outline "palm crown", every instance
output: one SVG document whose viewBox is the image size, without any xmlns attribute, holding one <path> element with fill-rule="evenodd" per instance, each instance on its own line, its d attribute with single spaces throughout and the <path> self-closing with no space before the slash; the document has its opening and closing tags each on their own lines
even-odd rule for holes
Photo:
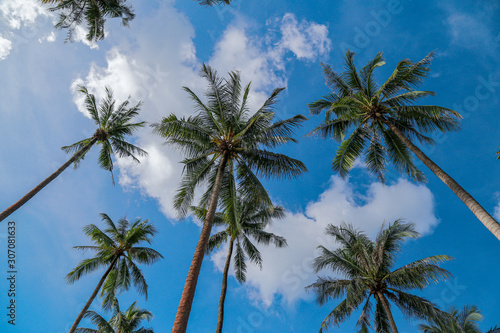
<svg viewBox="0 0 500 333">
<path fill-rule="evenodd" d="M 112 267 L 105 281 L 101 293 L 103 300 L 103 308 L 110 309 L 118 291 L 128 290 L 132 282 L 140 293 L 147 297 L 148 286 L 141 270 L 137 267 L 136 263 L 149 265 L 162 258 L 161 254 L 151 248 L 138 246 L 142 242 L 150 244 L 157 229 L 147 220 L 136 219 L 132 224 L 125 218 L 120 219 L 116 225 L 107 214 L 100 214 L 107 227 L 104 231 L 92 224 L 83 227 L 84 233 L 96 244 L 91 246 L 77 246 L 73 248 L 84 251 L 90 250 L 96 253 L 95 257 L 83 260 L 67 275 L 67 283 L 74 283 L 82 277 L 103 267 Z"/>
<path fill-rule="evenodd" d="M 393 125 L 409 138 L 428 144 L 434 144 L 434 140 L 427 134 L 437 130 L 444 132 L 458 130 L 460 115 L 456 112 L 447 108 L 431 105 L 414 105 L 415 102 L 425 97 L 434 95 L 433 91 L 418 91 L 413 89 L 423 81 L 429 71 L 433 53 L 431 53 L 419 62 L 414 63 L 407 59 L 400 61 L 391 76 L 380 87 L 375 81 L 373 74 L 374 69 L 385 64 L 381 52 L 359 71 L 354 64 L 354 53 L 348 50 L 345 55 L 345 71 L 339 74 L 328 65 L 323 65 L 327 85 L 332 89 L 332 93 L 308 105 L 311 113 L 318 114 L 325 109 L 325 122 L 312 131 L 320 134 L 325 138 L 331 137 L 342 142 L 331 165 L 341 176 L 345 177 L 363 151 L 368 170 L 377 176 L 383 182 L 387 161 L 391 161 L 398 171 L 407 174 L 414 179 L 422 182 L 425 178 L 423 174 L 415 165 L 407 145 L 391 130 L 389 124 Z M 352 130 L 348 138 L 344 137 Z"/>
<path fill-rule="evenodd" d="M 92 137 L 84 139 L 69 146 L 65 146 L 61 148 L 64 152 L 71 153 L 80 151 L 96 143 L 102 146 L 98 158 L 99 166 L 104 169 L 110 171 L 113 183 L 114 184 L 112 155 L 116 154 L 120 157 L 131 157 L 134 161 L 139 162 L 138 158 L 134 155 L 143 156 L 148 153 L 140 148 L 126 141 L 126 136 L 131 135 L 138 129 L 144 126 L 145 122 L 140 122 L 132 123 L 131 120 L 138 115 L 140 108 L 140 102 L 134 106 L 129 107 L 129 99 L 117 106 L 113 96 L 113 92 L 108 88 L 106 88 L 106 98 L 98 105 L 94 95 L 89 93 L 86 87 L 80 86 L 80 91 L 85 94 L 85 108 L 98 127 Z M 86 149 L 74 163 L 75 168 L 78 167 L 79 163 L 85 156 L 89 149 Z"/>
<path fill-rule="evenodd" d="M 86 36 L 88 41 L 95 42 L 101 40 L 105 37 L 105 33 L 104 26 L 107 18 L 121 18 L 121 22 L 124 26 L 128 26 L 130 21 L 135 17 L 131 6 L 126 5 L 127 0 L 41 0 L 42 3 L 56 5 L 49 10 L 59 12 L 59 20 L 55 27 L 59 29 L 68 29 L 68 39 L 71 40 L 74 30 L 85 20 L 88 32 Z"/>
<path fill-rule="evenodd" d="M 242 91 L 239 72 L 230 72 L 228 80 L 220 78 L 215 71 L 204 64 L 200 75 L 209 81 L 209 88 L 206 93 L 207 103 L 203 103 L 190 88 L 184 87 L 194 102 L 198 113 L 194 116 L 178 118 L 174 113 L 163 119 L 161 123 L 153 124 L 155 132 L 165 138 L 167 143 L 174 144 L 187 156 L 184 162 L 184 176 L 175 199 L 174 205 L 182 215 L 186 214 L 193 199 L 195 188 L 204 181 L 208 181 L 208 188 L 202 197 L 202 206 L 206 206 L 212 193 L 219 164 L 224 161 L 225 170 L 224 177 L 227 182 L 239 181 L 238 186 L 228 185 L 231 191 L 238 190 L 244 195 L 260 198 L 270 203 L 269 196 L 257 177 L 276 177 L 280 178 L 295 177 L 307 170 L 303 163 L 285 155 L 268 150 L 289 142 L 297 142 L 290 135 L 306 118 L 300 115 L 284 120 L 273 122 L 275 115 L 272 108 L 282 88 L 276 89 L 257 112 L 251 115 L 248 106 L 249 83 Z"/>
<path fill-rule="evenodd" d="M 59 12 L 59 20 L 55 26 L 58 29 L 68 29 L 67 40 L 71 40 L 76 27 L 81 25 L 84 20 L 87 26 L 88 31 L 86 37 L 89 42 L 96 42 L 105 38 L 105 23 L 107 18 L 121 18 L 122 25 L 129 26 L 129 22 L 136 17 L 131 6 L 127 4 L 127 0 L 40 0 L 41 3 L 55 5 L 50 10 Z M 230 4 L 232 0 L 196 0 L 202 5 L 211 6 L 221 4 Z"/>
<path fill-rule="evenodd" d="M 483 319 L 477 306 L 473 305 L 471 306 L 464 306 L 460 311 L 456 308 L 451 308 L 449 311 L 449 316 L 432 320 L 430 325 L 424 324 L 419 324 L 419 330 L 425 333 L 482 333 L 477 323 Z"/>
<path fill-rule="evenodd" d="M 93 324 L 97 327 L 97 329 L 83 328 L 79 328 L 74 332 L 79 333 L 154 333 L 153 329 L 149 328 L 139 327 L 144 320 L 150 321 L 153 316 L 151 312 L 147 310 L 138 308 L 135 301 L 125 312 L 121 311 L 117 300 L 114 300 L 113 305 L 113 316 L 107 321 L 99 314 L 93 311 L 88 311 L 85 315 L 85 317 L 90 319 Z"/>
<path fill-rule="evenodd" d="M 232 248 L 235 241 L 236 248 L 234 269 L 236 278 L 240 282 L 246 282 L 246 260 L 247 258 L 252 262 L 262 268 L 262 256 L 256 246 L 252 243 L 251 239 L 255 240 L 257 243 L 266 245 L 273 244 L 277 247 L 283 247 L 287 245 L 286 240 L 282 237 L 266 231 L 263 229 L 270 223 L 272 219 L 279 219 L 285 216 L 282 206 L 275 206 L 271 209 L 263 203 L 238 197 L 235 205 L 221 213 L 216 213 L 214 217 L 214 226 L 226 227 L 224 229 L 212 235 L 209 240 L 207 247 L 207 253 L 210 253 L 217 249 L 224 243 L 230 240 Z M 206 209 L 199 207 L 192 207 L 192 213 L 202 221 L 206 215 Z"/>
<path fill-rule="evenodd" d="M 451 274 L 437 265 L 452 258 L 445 255 L 438 255 L 425 258 L 411 263 L 392 271 L 398 253 L 405 238 L 416 238 L 420 236 L 414 229 L 414 225 L 397 219 L 393 224 L 389 225 L 386 229 L 382 228 L 378 234 L 375 241 L 370 240 L 365 234 L 357 230 L 351 225 L 335 226 L 330 224 L 326 230 L 326 234 L 332 236 L 340 246 L 337 250 L 329 250 L 323 246 L 318 246 L 322 254 L 313 261 L 317 272 L 327 268 L 346 277 L 342 279 L 336 278 L 321 277 L 313 284 L 307 287 L 315 292 L 318 303 L 323 304 L 333 299 L 344 298 L 340 304 L 335 307 L 322 323 L 320 332 L 332 325 L 338 325 L 349 318 L 354 311 L 364 303 L 357 325 L 359 332 L 367 332 L 371 326 L 372 306 L 371 301 L 373 297 L 376 301 L 374 323 L 377 332 L 398 332 L 394 321 L 388 300 L 393 301 L 406 317 L 424 319 L 435 318 L 443 314 L 429 301 L 421 297 L 410 294 L 406 291 L 414 289 L 423 289 L 431 282 L 436 282 L 449 278 Z"/>
</svg>

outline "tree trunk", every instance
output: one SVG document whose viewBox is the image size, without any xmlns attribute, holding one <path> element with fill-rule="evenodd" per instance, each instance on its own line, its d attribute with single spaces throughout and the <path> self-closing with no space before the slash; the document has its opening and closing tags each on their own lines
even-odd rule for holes
<svg viewBox="0 0 500 333">
<path fill-rule="evenodd" d="M 119 257 L 117 256 L 116 256 L 100 280 L 97 286 L 87 302 L 82 310 L 71 327 L 68 333 L 72 333 L 76 330 L 78 325 L 92 303 L 103 284 L 106 278 L 112 269 L 115 265 Z"/>
<path fill-rule="evenodd" d="M 228 155 L 224 154 L 219 165 L 215 182 L 209 205 L 201 233 L 188 273 L 172 329 L 172 333 L 186 333 L 188 322 L 196 287 L 198 278 L 205 252 L 207 243 L 210 236 L 211 230 L 213 223 L 213 219 L 217 206 L 218 198 L 222 183 L 223 173 L 228 159 Z"/>
<path fill-rule="evenodd" d="M 222 333 L 223 322 L 224 316 L 224 306 L 227 288 L 228 273 L 233 250 L 234 239 L 231 237 L 229 245 L 228 255 L 227 256 L 223 274 L 221 293 L 219 304 L 219 311 L 217 324 L 216 333 Z"/>
<path fill-rule="evenodd" d="M 480 221 L 496 238 L 500 240 L 500 225 L 482 206 L 449 175 L 445 172 L 408 139 L 397 127 L 388 120 L 384 120 L 384 122 L 412 152 L 458 196 Z"/>
<path fill-rule="evenodd" d="M 387 315 L 391 327 L 392 333 L 398 333 L 398 329 L 397 328 L 393 317 L 392 314 L 389 303 L 388 302 L 384 295 L 383 296 L 382 292 L 378 291 L 377 294 L 378 297 Z"/>
<path fill-rule="evenodd" d="M 0 222 L 14 212 L 28 201 L 60 174 L 77 159 L 82 155 L 88 151 L 91 147 L 97 140 L 95 137 L 89 143 L 80 150 L 74 154 L 71 158 L 52 174 L 15 203 L 5 210 L 0 214 Z"/>
</svg>

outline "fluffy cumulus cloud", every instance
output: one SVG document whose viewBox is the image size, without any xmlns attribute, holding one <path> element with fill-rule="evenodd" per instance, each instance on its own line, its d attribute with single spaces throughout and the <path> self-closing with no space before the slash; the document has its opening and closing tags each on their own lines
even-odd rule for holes
<svg viewBox="0 0 500 333">
<path fill-rule="evenodd" d="M 197 58 L 193 40 L 195 31 L 188 19 L 169 4 L 165 4 L 158 12 L 157 16 L 141 21 L 137 19 L 135 27 L 131 32 L 134 40 L 125 41 L 108 52 L 106 58 L 107 66 L 103 67 L 92 63 L 88 74 L 75 80 L 72 85 L 74 100 L 80 111 L 88 117 L 83 101 L 83 95 L 77 92 L 79 85 L 84 85 L 99 98 L 104 97 L 104 86 L 112 87 L 117 100 L 122 101 L 130 95 L 133 101 L 144 101 L 140 118 L 150 123 L 154 123 L 171 113 L 181 116 L 191 114 L 192 104 L 180 87 L 188 86 L 201 97 L 207 84 L 197 75 L 202 61 Z M 272 89 L 286 85 L 285 65 L 287 52 L 291 52 L 301 59 L 313 60 L 318 56 L 327 54 L 330 45 L 326 27 L 304 21 L 299 23 L 293 14 L 287 14 L 276 23 L 283 27 L 281 36 L 274 36 L 274 26 L 270 27 L 264 38 L 255 38 L 252 34 L 253 28 L 242 19 L 228 27 L 214 46 L 214 51 L 208 62 L 212 66 L 222 75 L 232 70 L 240 70 L 243 83 L 252 81 L 251 107 L 260 106 Z M 182 158 L 177 152 L 161 144 L 161 138 L 152 134 L 149 128 L 139 133 L 136 144 L 148 150 L 149 154 L 139 165 L 127 159 L 119 159 L 116 163 L 120 170 L 119 183 L 127 189 L 138 189 L 146 196 L 157 199 L 163 213 L 170 217 L 174 217 L 175 213 L 172 208 L 172 198 L 181 174 L 182 166 L 179 162 Z M 157 35 L 164 36 L 162 43 L 157 43 Z M 292 43 L 292 39 L 302 36 L 300 42 Z M 131 41 L 136 47 L 130 48 Z M 154 36 L 150 31 L 158 31 Z"/>
<path fill-rule="evenodd" d="M 331 42 L 328 36 L 328 30 L 327 26 L 304 20 L 299 23 L 294 14 L 288 13 L 281 19 L 281 25 L 280 29 L 282 34 L 282 38 L 279 44 L 283 50 L 289 50 L 295 54 L 297 58 L 311 60 L 329 53 L 331 46 Z"/>
<path fill-rule="evenodd" d="M 315 281 L 316 275 L 310 264 L 317 253 L 316 247 L 321 244 L 329 248 L 335 248 L 335 244 L 324 233 L 325 227 L 329 224 L 339 225 L 345 222 L 351 223 L 372 237 L 377 233 L 382 222 L 391 223 L 399 217 L 416 224 L 416 229 L 422 234 L 429 233 L 438 222 L 434 214 L 434 203 L 433 196 L 429 189 L 422 185 L 417 185 L 401 179 L 391 186 L 385 186 L 379 183 L 372 183 L 365 195 L 359 195 L 353 185 L 333 175 L 329 188 L 321 194 L 318 200 L 309 204 L 304 212 L 290 213 L 282 220 L 275 221 L 267 230 L 287 238 L 288 248 L 260 247 L 264 261 L 262 270 L 249 264 L 247 276 L 247 285 L 251 294 L 266 305 L 270 305 L 278 293 L 289 303 L 310 297 L 304 288 Z M 222 248 L 210 258 L 222 272 L 227 248 Z"/>
<path fill-rule="evenodd" d="M 8 57 L 12 48 L 12 42 L 9 40 L 0 36 L 0 60 L 2 60 Z"/>
<path fill-rule="evenodd" d="M 9 27 L 13 29 L 20 29 L 23 24 L 34 24 L 37 18 L 41 16 L 46 17 L 52 16 L 50 12 L 36 0 L 3 0 L 0 4 L 0 13 L 2 17 Z"/>
</svg>

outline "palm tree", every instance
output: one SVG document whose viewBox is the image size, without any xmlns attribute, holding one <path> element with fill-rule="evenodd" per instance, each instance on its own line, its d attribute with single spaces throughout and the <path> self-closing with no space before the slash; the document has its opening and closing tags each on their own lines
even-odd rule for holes
<svg viewBox="0 0 500 333">
<path fill-rule="evenodd" d="M 374 241 L 370 240 L 365 234 L 357 230 L 351 225 L 334 226 L 330 224 L 326 229 L 326 234 L 333 237 L 338 243 L 340 247 L 334 250 L 329 250 L 323 246 L 319 246 L 321 253 L 314 261 L 314 266 L 317 272 L 327 268 L 334 273 L 343 274 L 345 278 L 339 278 L 319 277 L 315 283 L 307 287 L 315 292 L 318 303 L 322 305 L 332 299 L 345 298 L 341 303 L 334 308 L 321 324 L 320 332 L 332 325 L 338 325 L 349 318 L 352 313 L 364 302 L 357 326 L 360 332 L 367 332 L 371 326 L 372 308 L 372 295 L 376 302 L 375 309 L 374 325 L 377 332 L 398 332 L 391 310 L 390 301 L 396 304 L 405 317 L 423 319 L 435 318 L 444 314 L 436 308 L 434 304 L 424 298 L 406 292 L 413 289 L 423 290 L 431 282 L 435 282 L 452 277 L 449 272 L 439 267 L 439 263 L 453 259 L 446 255 L 437 255 L 418 260 L 395 270 L 391 270 L 405 238 L 419 238 L 419 233 L 414 230 L 414 224 L 406 223 L 401 220 L 397 220 L 386 228 L 382 227 Z"/>
<path fill-rule="evenodd" d="M 151 243 L 151 238 L 156 234 L 156 228 L 146 220 L 142 221 L 138 219 L 131 223 L 125 218 L 120 219 L 116 225 L 106 214 L 101 214 L 102 220 L 108 228 L 103 231 L 93 224 L 83 227 L 85 234 L 96 244 L 92 246 L 77 246 L 73 248 L 84 251 L 94 251 L 97 256 L 81 261 L 67 276 L 67 282 L 72 284 L 85 275 L 103 267 L 107 268 L 86 304 L 70 329 L 69 333 L 73 333 L 102 287 L 101 296 L 103 300 L 103 309 L 111 308 L 118 292 L 129 289 L 131 282 L 133 282 L 138 291 L 147 298 L 147 292 L 148 286 L 143 274 L 135 263 L 140 263 L 149 265 L 162 258 L 161 254 L 151 248 L 136 246 L 144 242 Z"/>
<path fill-rule="evenodd" d="M 453 307 L 449 311 L 448 316 L 431 320 L 431 325 L 421 324 L 419 326 L 420 331 L 427 333 L 481 333 L 478 323 L 484 318 L 480 313 L 480 311 L 476 305 L 468 305 L 459 310 Z M 500 332 L 500 328 L 494 327 L 489 329 L 486 333 L 496 333 Z"/>
<path fill-rule="evenodd" d="M 151 312 L 147 310 L 138 308 L 135 301 L 125 312 L 120 311 L 119 305 L 117 299 L 113 303 L 113 316 L 107 321 L 99 314 L 93 311 L 87 311 L 84 317 L 90 319 L 97 329 L 83 328 L 77 328 L 75 332 L 78 333 L 154 333 L 153 329 L 149 328 L 139 327 L 142 321 L 146 320 L 149 321 L 153 316 Z"/>
<path fill-rule="evenodd" d="M 431 325 L 423 324 L 419 324 L 419 330 L 425 333 L 482 333 L 478 326 L 478 322 L 482 320 L 483 318 L 477 306 L 473 305 L 471 306 L 465 306 L 460 310 L 452 307 L 449 311 L 449 316 L 442 318 L 431 320 Z"/>
<path fill-rule="evenodd" d="M 225 226 L 226 228 L 211 236 L 208 242 L 207 249 L 207 255 L 229 240 L 228 252 L 224 267 L 216 333 L 221 333 L 223 324 L 224 314 L 224 306 L 227 288 L 227 283 L 228 275 L 234 248 L 236 248 L 234 267 L 236 279 L 241 283 L 246 282 L 246 259 L 248 259 L 262 268 L 262 257 L 256 246 L 252 242 L 250 238 L 254 239 L 258 243 L 266 245 L 272 243 L 277 247 L 283 247 L 287 245 L 286 240 L 282 237 L 266 231 L 263 229 L 274 219 L 283 218 L 285 215 L 282 207 L 278 206 L 274 206 L 271 211 L 263 202 L 251 200 L 241 197 L 237 197 L 233 203 L 222 213 L 216 213 L 213 222 L 214 226 Z M 192 211 L 197 218 L 203 221 L 206 215 L 207 210 L 200 207 L 192 207 Z"/>
<path fill-rule="evenodd" d="M 114 184 L 113 169 L 113 164 L 111 155 L 115 153 L 122 157 L 126 156 L 131 157 L 137 162 L 140 162 L 135 155 L 142 156 L 147 154 L 144 150 L 126 141 L 126 136 L 130 135 L 139 128 L 144 126 L 145 122 L 132 123 L 131 119 L 138 115 L 140 108 L 140 103 L 130 108 L 128 100 L 117 106 L 110 89 L 106 87 L 106 93 L 107 97 L 98 105 L 94 95 L 89 93 L 85 87 L 81 86 L 79 91 L 86 95 L 85 102 L 86 109 L 98 127 L 94 134 L 89 138 L 77 142 L 72 145 L 61 147 L 67 153 L 73 153 L 71 158 L 52 174 L 20 199 L 0 214 L 0 222 L 14 212 L 28 201 L 72 164 L 77 168 L 89 150 L 96 144 L 102 145 L 98 160 L 99 166 L 104 169 L 110 171 L 113 184 Z"/>
<path fill-rule="evenodd" d="M 198 1 L 200 5 L 212 6 L 216 5 L 225 4 L 229 5 L 233 0 L 196 0 Z"/>
<path fill-rule="evenodd" d="M 333 169 L 345 177 L 353 166 L 356 159 L 365 151 L 365 163 L 369 171 L 375 174 L 383 182 L 387 161 L 391 161 L 398 171 L 406 174 L 418 181 L 426 180 L 423 173 L 414 165 L 410 150 L 455 193 L 488 229 L 500 240 L 500 224 L 468 193 L 451 177 L 447 174 L 417 147 L 411 140 L 416 140 L 422 143 L 435 144 L 434 140 L 426 134 L 436 131 L 444 132 L 458 130 L 460 116 L 457 112 L 443 107 L 430 105 L 413 105 L 417 100 L 435 94 L 431 91 L 419 91 L 412 89 L 423 81 L 430 69 L 433 54 L 431 53 L 419 62 L 413 63 L 407 59 L 400 61 L 392 74 L 384 84 L 378 86 L 373 77 L 374 69 L 385 64 L 382 53 L 378 53 L 362 70 L 358 71 L 354 63 L 354 52 L 347 51 L 345 57 L 346 71 L 338 75 L 329 65 L 323 65 L 326 82 L 334 92 L 309 105 L 310 113 L 319 114 L 322 110 L 326 110 L 324 123 L 317 127 L 312 133 L 319 133 L 325 138 L 333 138 L 342 142 L 332 163 Z M 353 129 L 349 137 L 345 139 L 347 132 Z"/>
<path fill-rule="evenodd" d="M 55 27 L 57 29 L 68 29 L 67 40 L 72 40 L 73 34 L 76 28 L 81 25 L 84 20 L 86 23 L 88 32 L 86 36 L 87 40 L 94 43 L 105 38 L 105 23 L 107 18 L 121 18 L 121 22 L 123 26 L 129 26 L 129 22 L 135 18 L 132 6 L 127 5 L 127 0 L 39 0 L 44 4 L 55 5 L 48 10 L 52 11 L 59 11 L 59 20 Z M 201 5 L 212 6 L 222 4 L 230 4 L 232 0 L 197 0 Z"/>
<path fill-rule="evenodd" d="M 200 205 L 204 208 L 208 207 L 202 230 L 188 274 L 177 312 L 172 332 L 185 332 L 200 270 L 211 231 L 213 218 L 218 204 L 220 188 L 223 182 L 238 182 L 240 193 L 251 198 L 260 198 L 272 206 L 267 192 L 259 180 L 257 176 L 284 178 L 296 177 L 307 170 L 303 163 L 286 155 L 268 150 L 289 142 L 297 142 L 291 136 L 294 130 L 306 118 L 300 115 L 284 120 L 273 122 L 275 116 L 272 107 L 283 88 L 275 90 L 258 111 L 251 115 L 248 106 L 249 83 L 242 91 L 239 72 L 229 72 L 229 79 L 220 78 L 215 71 L 204 64 L 200 75 L 208 80 L 209 87 L 206 93 L 207 103 L 203 103 L 189 88 L 184 87 L 195 103 L 197 114 L 193 116 L 178 118 L 174 113 L 163 119 L 161 123 L 153 124 L 154 131 L 165 138 L 167 142 L 179 147 L 185 154 L 183 178 L 174 202 L 174 207 L 180 212 L 181 216 L 186 215 L 193 199 L 195 189 L 202 183 L 208 183 L 207 190 L 202 196 Z"/>
<path fill-rule="evenodd" d="M 68 29 L 67 40 L 71 40 L 75 29 L 85 20 L 88 32 L 86 36 L 88 41 L 95 42 L 102 40 L 105 36 L 104 26 L 107 18 L 115 18 L 120 17 L 122 25 L 128 26 L 130 21 L 135 17 L 131 6 L 126 5 L 127 0 L 40 0 L 44 4 L 55 4 L 49 10 L 59 12 L 59 21 L 54 27 L 58 29 Z"/>
</svg>

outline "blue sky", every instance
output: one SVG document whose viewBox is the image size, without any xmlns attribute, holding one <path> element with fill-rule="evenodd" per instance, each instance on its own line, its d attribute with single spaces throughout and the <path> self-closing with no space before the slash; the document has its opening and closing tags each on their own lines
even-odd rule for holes
<svg viewBox="0 0 500 333">
<path fill-rule="evenodd" d="M 201 95 L 206 83 L 197 75 L 203 61 L 213 66 L 222 74 L 239 69 L 244 82 L 253 81 L 252 105 L 257 106 L 276 87 L 286 86 L 276 110 L 280 119 L 302 113 L 310 118 L 298 132 L 299 143 L 282 150 L 305 162 L 310 172 L 293 181 L 265 181 L 273 200 L 288 210 L 287 218 L 273 223 L 269 230 L 288 238 L 288 249 L 263 248 L 264 270 L 249 266 L 247 285 L 241 286 L 230 276 L 224 327 L 226 332 L 317 332 L 321 322 L 337 303 L 333 301 L 321 307 L 302 288 L 316 279 L 309 265 L 319 244 L 335 246 L 322 235 L 326 224 L 348 221 L 374 235 L 382 222 L 402 218 L 415 222 L 423 237 L 406 243 L 398 261 L 398 266 L 434 254 L 449 254 L 457 259 L 444 265 L 456 279 L 430 287 L 422 294 L 443 307 L 477 304 L 484 315 L 483 330 L 499 324 L 500 295 L 498 285 L 500 247 L 497 241 L 440 180 L 420 164 L 429 181 L 418 185 L 390 170 L 386 187 L 365 171 L 360 162 L 345 181 L 331 171 L 331 161 L 338 143 L 305 136 L 321 121 L 321 116 L 309 116 L 306 104 L 328 93 L 319 62 L 326 62 L 341 71 L 344 48 L 355 49 L 359 66 L 383 51 L 387 64 L 377 71 L 378 81 L 385 80 L 401 59 L 419 60 L 433 50 L 436 54 L 431 73 L 421 89 L 436 91 L 436 96 L 425 101 L 460 111 L 464 117 L 461 131 L 434 136 L 438 145 L 423 150 L 493 214 L 500 218 L 499 163 L 494 154 L 499 149 L 500 67 L 500 4 L 484 1 L 262 1 L 236 0 L 231 7 L 204 8 L 189 0 L 131 1 L 137 15 L 130 28 L 122 28 L 116 20 L 108 20 L 108 37 L 96 46 L 79 41 L 64 43 L 65 32 L 52 29 L 52 15 L 38 6 L 34 0 L 0 1 L 0 127 L 0 207 L 6 208 L 69 158 L 59 148 L 93 134 L 93 124 L 81 110 L 81 97 L 74 88 L 83 83 L 99 97 L 107 84 L 114 89 L 116 98 L 144 102 L 139 119 L 152 123 L 173 112 L 179 115 L 192 114 L 191 104 L 180 86 L 188 86 Z M 65 283 L 65 276 L 84 256 L 71 248 L 89 243 L 80 229 L 86 224 L 99 223 L 99 213 L 104 212 L 116 220 L 121 217 L 150 219 L 160 231 L 153 245 L 166 259 L 144 269 L 151 293 L 147 301 L 132 291 L 119 297 L 124 309 L 134 300 L 155 314 L 149 325 L 160 333 L 169 333 L 201 227 L 190 219 L 178 220 L 171 204 L 182 169 L 179 153 L 152 134 L 149 127 L 139 131 L 133 140 L 150 154 L 138 165 L 126 159 L 115 160 L 117 184 L 113 187 L 109 174 L 96 166 L 96 151 L 90 153 L 77 170 L 69 169 L 9 219 L 17 222 L 18 268 L 17 326 L 8 325 L 2 310 L 0 332 L 66 332 L 104 272 L 95 272 L 72 286 Z M 204 260 L 189 324 L 188 332 L 212 332 L 215 326 L 225 252 L 225 248 Z M 1 270 L 6 272 L 6 224 L 2 223 L 0 233 Z M 414 332 L 418 322 L 407 322 L 397 310 L 393 311 L 401 332 Z M 8 299 L 6 278 L 0 279 L 0 308 L 5 309 Z M 351 320 L 331 332 L 351 332 L 357 316 Z M 98 300 L 91 308 L 99 311 Z"/>
</svg>

